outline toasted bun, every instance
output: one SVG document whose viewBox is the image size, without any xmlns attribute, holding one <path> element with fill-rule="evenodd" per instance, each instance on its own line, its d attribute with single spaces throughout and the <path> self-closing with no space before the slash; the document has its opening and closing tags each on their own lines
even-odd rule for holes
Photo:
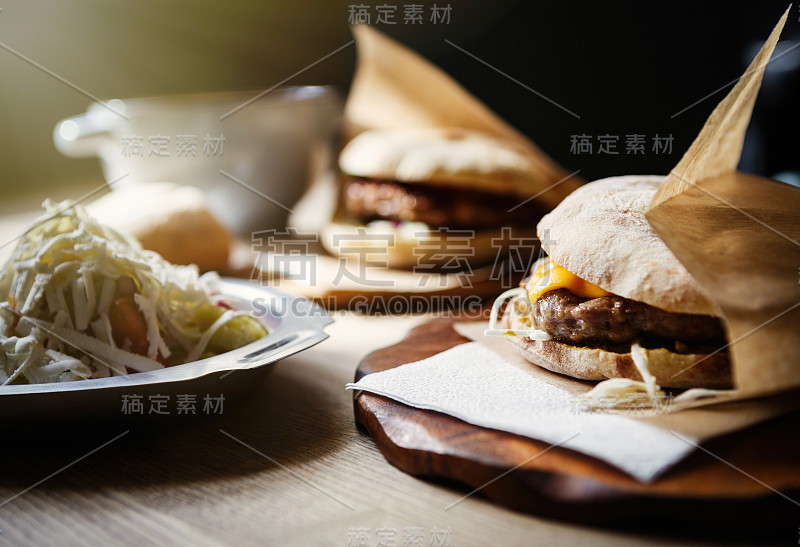
<svg viewBox="0 0 800 547">
<path fill-rule="evenodd" d="M 519 145 L 478 132 L 455 128 L 443 129 L 370 130 L 360 134 L 346 145 L 339 158 L 340 170 L 349 175 L 412 183 L 424 183 L 461 188 L 467 187 L 491 193 L 531 197 L 555 182 L 549 173 L 544 171 L 537 159 Z M 572 188 L 569 184 L 564 188 L 557 187 L 538 198 L 554 207 Z"/>
<path fill-rule="evenodd" d="M 499 255 L 501 250 L 495 241 L 503 240 L 502 227 L 474 231 L 473 238 L 465 240 L 459 231 L 450 231 L 454 239 L 448 240 L 448 232 L 435 231 L 420 223 L 410 223 L 398 228 L 387 222 L 370 223 L 369 226 L 349 224 L 345 222 L 331 222 L 321 232 L 323 246 L 333 255 L 342 257 L 351 256 L 359 258 L 365 256 L 368 261 L 374 264 L 399 269 L 410 269 L 427 261 L 424 257 L 427 253 L 436 253 L 435 257 L 428 260 L 439 262 L 447 255 L 471 266 L 489 263 Z M 514 237 L 534 237 L 533 231 L 529 233 L 515 230 Z M 394 245 L 387 245 L 387 236 L 392 236 Z M 424 240 L 424 247 L 419 246 Z M 356 238 L 363 235 L 363 239 Z"/>
<path fill-rule="evenodd" d="M 136 238 L 145 249 L 153 250 L 174 264 L 196 264 L 201 271 L 227 269 L 233 239 L 229 232 L 208 210 L 205 196 L 199 188 L 166 183 L 136 183 L 119 188 L 91 203 L 86 209 L 99 221 Z"/>
<path fill-rule="evenodd" d="M 599 180 L 583 186 L 564 199 L 559 206 L 542 218 L 537 227 L 537 232 L 542 241 L 542 247 L 554 261 L 576 275 L 614 294 L 649 304 L 671 312 L 723 316 L 720 307 L 695 280 L 650 226 L 644 214 L 651 200 L 664 178 L 656 176 L 625 176 Z"/>
<path fill-rule="evenodd" d="M 573 346 L 553 340 L 545 341 L 535 341 L 528 338 L 513 337 L 513 340 L 523 357 L 535 364 L 549 370 L 579 379 L 599 381 L 611 378 L 626 378 L 642 382 L 642 378 L 634 363 L 630 353 L 617 353 L 594 348 Z M 699 354 L 678 354 L 663 348 L 645 350 L 648 358 L 649 370 L 661 387 L 686 388 L 701 387 L 718 389 L 731 387 L 733 382 L 730 362 L 728 354 L 723 352 L 707 355 Z M 514 306 L 508 305 L 502 323 L 510 328 L 529 328 L 520 322 L 514 310 Z"/>
</svg>

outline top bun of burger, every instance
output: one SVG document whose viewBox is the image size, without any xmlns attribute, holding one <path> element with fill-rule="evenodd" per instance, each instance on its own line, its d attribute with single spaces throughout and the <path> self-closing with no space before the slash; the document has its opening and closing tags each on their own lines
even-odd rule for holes
<svg viewBox="0 0 800 547">
<path fill-rule="evenodd" d="M 542 241 L 542 247 L 554 262 L 579 277 L 611 293 L 648 304 L 671 312 L 722 316 L 719 306 L 697 282 L 653 230 L 645 217 L 645 213 L 658 188 L 665 179 L 660 176 L 621 176 L 595 181 L 576 190 L 554 210 L 543 217 L 537 227 L 537 232 Z"/>
</svg>

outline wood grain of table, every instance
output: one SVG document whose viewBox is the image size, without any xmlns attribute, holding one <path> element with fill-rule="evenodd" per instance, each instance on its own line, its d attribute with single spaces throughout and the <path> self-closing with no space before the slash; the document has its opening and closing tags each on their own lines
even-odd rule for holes
<svg viewBox="0 0 800 547">
<path fill-rule="evenodd" d="M 365 317 L 337 311 L 328 340 L 303 353 L 279 362 L 269 373 L 259 377 L 248 397 L 237 404 L 226 403 L 222 415 L 131 428 L 121 423 L 89 435 L 72 435 L 92 428 L 91 423 L 63 426 L 57 439 L 48 430 L 34 431 L 25 440 L 0 434 L 0 545 L 344 545 L 377 545 L 382 538 L 385 545 L 643 545 L 730 543 L 734 540 L 713 533 L 665 535 L 670 523 L 653 530 L 601 529 L 548 520 L 503 509 L 474 494 L 452 508 L 446 507 L 467 493 L 465 489 L 423 481 L 402 473 L 385 461 L 369 437 L 354 424 L 352 394 L 344 390 L 362 357 L 371 351 L 398 342 L 410 328 L 430 318 L 426 315 L 395 317 Z M 784 541 L 797 542 L 797 523 L 789 523 Z"/>
</svg>

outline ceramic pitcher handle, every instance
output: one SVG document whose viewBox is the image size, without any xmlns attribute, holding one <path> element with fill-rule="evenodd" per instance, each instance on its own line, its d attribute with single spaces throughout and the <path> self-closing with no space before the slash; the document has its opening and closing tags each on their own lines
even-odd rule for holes
<svg viewBox="0 0 800 547">
<path fill-rule="evenodd" d="M 59 122 L 54 129 L 53 137 L 56 148 L 63 154 L 70 157 L 85 157 L 98 155 L 99 149 L 103 144 L 111 142 L 111 132 L 117 125 L 126 121 L 124 111 L 118 107 L 113 110 L 102 105 L 96 104 L 85 113 L 65 119 Z"/>
</svg>

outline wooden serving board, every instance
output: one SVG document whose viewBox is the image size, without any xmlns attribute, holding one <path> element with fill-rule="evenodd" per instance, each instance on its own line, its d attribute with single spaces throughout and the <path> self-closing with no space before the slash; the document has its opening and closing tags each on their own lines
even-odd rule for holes
<svg viewBox="0 0 800 547">
<path fill-rule="evenodd" d="M 698 450 L 652 484 L 644 484 L 613 467 L 589 456 L 520 436 L 479 427 L 436 412 L 416 409 L 370 393 L 356 392 L 354 402 L 356 422 L 370 434 L 386 459 L 401 470 L 419 477 L 459 483 L 468 492 L 480 488 L 479 494 L 510 508 L 549 517 L 587 523 L 646 523 L 665 529 L 691 525 L 728 530 L 732 528 L 764 530 L 764 526 L 796 526 L 800 521 L 800 413 L 796 412 L 725 437 L 715 438 L 702 446 L 712 454 Z M 451 328 L 456 319 L 435 319 L 410 331 L 402 342 L 369 354 L 358 366 L 356 381 L 365 375 L 416 361 L 469 341 Z"/>
</svg>

